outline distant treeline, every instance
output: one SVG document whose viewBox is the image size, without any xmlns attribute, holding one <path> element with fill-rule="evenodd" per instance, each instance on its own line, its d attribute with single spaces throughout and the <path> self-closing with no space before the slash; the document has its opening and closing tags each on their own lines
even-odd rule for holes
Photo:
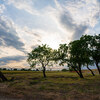
<svg viewBox="0 0 100 100">
<path fill-rule="evenodd" d="M 32 70 L 31 69 L 21 68 L 22 69 L 14 68 L 0 68 L 0 70 L 4 70 L 13 71 L 30 71 Z M 37 71 L 37 69 L 33 70 L 31 71 L 36 71 Z"/>
</svg>

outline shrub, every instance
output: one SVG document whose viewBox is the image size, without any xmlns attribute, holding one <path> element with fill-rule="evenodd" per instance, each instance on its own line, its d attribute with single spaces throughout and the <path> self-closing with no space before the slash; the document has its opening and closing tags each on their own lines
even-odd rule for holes
<svg viewBox="0 0 100 100">
<path fill-rule="evenodd" d="M 62 69 L 63 72 L 66 72 L 68 70 L 66 69 Z"/>
</svg>

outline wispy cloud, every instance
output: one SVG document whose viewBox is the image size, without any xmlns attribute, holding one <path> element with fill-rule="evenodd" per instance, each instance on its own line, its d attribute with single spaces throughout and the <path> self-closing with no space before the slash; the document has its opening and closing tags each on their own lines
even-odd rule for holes
<svg viewBox="0 0 100 100">
<path fill-rule="evenodd" d="M 4 10 L 6 9 L 4 4 L 0 4 L 0 14 L 3 13 Z"/>
<path fill-rule="evenodd" d="M 83 34 L 87 33 L 87 30 L 92 27 L 92 28 L 97 24 L 99 16 L 99 12 L 100 14 L 99 9 L 100 9 L 98 5 L 98 2 L 93 0 L 90 1 L 86 0 L 85 1 L 79 0 L 81 1 L 77 0 L 71 0 L 65 1 L 63 2 L 65 3 L 61 4 L 56 0 L 55 0 L 56 8 L 50 11 L 53 11 L 52 16 L 55 17 L 55 21 L 56 19 L 58 23 L 63 29 L 67 33 L 66 36 L 69 36 L 70 34 L 71 40 L 76 39 L 77 39 Z"/>
<path fill-rule="evenodd" d="M 24 47 L 23 49 L 24 43 L 20 41 L 20 38 L 19 38 L 15 28 L 14 27 L 14 23 L 10 20 L 9 20 L 4 16 L 0 16 L 0 43 L 1 41 L 0 45 L 3 46 L 11 47 L 9 46 L 11 46 L 19 50 L 24 51 Z"/>
<path fill-rule="evenodd" d="M 8 2 L 9 6 L 11 4 L 17 8 L 21 10 L 24 10 L 31 14 L 35 15 L 39 15 L 39 13 L 34 7 L 34 1 L 36 0 L 8 0 L 7 4 Z"/>
<path fill-rule="evenodd" d="M 13 65 L 12 62 L 16 62 L 17 63 L 26 59 L 26 56 L 6 56 L 8 57 L 4 57 L 0 58 L 0 63 L 1 61 L 0 66 L 6 66 L 7 64 L 8 67 L 13 67 L 17 65 Z M 10 63 L 10 66 L 9 65 Z"/>
</svg>

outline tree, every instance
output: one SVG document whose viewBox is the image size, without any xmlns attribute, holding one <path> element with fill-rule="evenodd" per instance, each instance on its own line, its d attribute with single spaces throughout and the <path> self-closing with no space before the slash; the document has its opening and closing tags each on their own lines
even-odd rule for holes
<svg viewBox="0 0 100 100">
<path fill-rule="evenodd" d="M 68 65 L 72 67 L 77 73 L 80 77 L 80 78 L 84 78 L 82 72 L 82 70 L 81 69 L 84 62 L 84 58 L 83 54 L 84 56 L 84 51 L 82 47 L 82 44 L 80 40 L 76 40 L 72 42 L 69 44 L 69 54 Z"/>
<path fill-rule="evenodd" d="M 93 65 L 94 61 L 92 59 L 91 55 L 91 51 L 90 47 L 92 36 L 88 35 L 85 35 L 81 37 L 80 40 L 82 44 L 82 48 L 84 53 L 83 57 L 84 55 L 84 62 L 83 60 L 84 64 L 82 65 L 86 65 L 87 69 L 90 71 L 93 76 L 95 76 L 94 71 L 93 73 L 92 69 L 90 69 L 88 65 Z"/>
<path fill-rule="evenodd" d="M 74 58 L 70 56 L 68 59 L 67 63 L 69 68 L 72 70 L 73 70 L 81 77 L 79 78 L 84 78 L 82 77 L 81 76 L 82 72 L 79 72 L 79 70 L 77 66 L 75 60 L 74 62 Z M 82 76 L 83 76 L 83 75 L 82 74 Z"/>
<path fill-rule="evenodd" d="M 31 51 L 31 53 L 28 53 L 28 59 L 27 60 L 30 65 L 30 67 L 33 67 L 39 64 L 41 64 L 41 65 L 43 69 L 43 73 L 44 79 L 46 77 L 45 70 L 46 72 L 46 67 L 52 59 L 52 49 L 46 45 L 42 45 L 42 46 L 39 45 L 38 47 Z"/>
<path fill-rule="evenodd" d="M 92 37 L 91 42 L 91 51 L 92 57 L 95 63 L 99 73 L 100 75 L 100 65 L 99 67 L 100 59 L 100 34 L 98 35 L 96 35 Z"/>
<path fill-rule="evenodd" d="M 67 44 L 60 44 L 58 50 L 54 50 L 53 54 L 53 58 L 55 59 L 52 59 L 56 62 L 59 62 L 59 65 L 63 65 L 68 62 L 67 61 L 68 53 L 67 55 L 68 48 Z"/>
<path fill-rule="evenodd" d="M 76 59 L 80 57 L 80 54 L 79 53 L 82 51 L 79 51 L 80 52 L 78 53 L 77 49 L 78 50 L 77 47 L 77 45 L 79 49 L 80 47 L 80 41 L 78 41 L 80 40 L 74 41 L 69 44 L 69 48 L 67 45 L 68 44 L 60 44 L 59 48 L 57 48 L 59 49 L 55 51 L 55 55 L 54 60 L 59 62 L 59 65 L 64 65 L 66 63 L 68 66 L 69 67 L 71 68 L 72 67 L 77 73 L 82 79 L 83 77 L 83 73 L 82 75 L 81 67 L 82 63 L 80 63 L 81 59 L 79 60 L 80 59 Z"/>
</svg>

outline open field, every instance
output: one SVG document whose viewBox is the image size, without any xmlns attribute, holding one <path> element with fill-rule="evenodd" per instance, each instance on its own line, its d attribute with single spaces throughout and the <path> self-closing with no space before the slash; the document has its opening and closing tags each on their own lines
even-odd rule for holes
<svg viewBox="0 0 100 100">
<path fill-rule="evenodd" d="M 46 72 L 47 76 L 48 77 L 44 79 L 42 75 L 42 72 L 24 71 L 3 71 L 3 72 L 8 79 L 10 80 L 12 76 L 13 78 L 14 76 L 14 80 L 13 81 L 5 82 L 1 82 L 0 80 L 0 98 L 3 98 L 1 100 L 100 100 L 100 75 L 97 74 L 94 78 L 88 71 L 86 71 L 83 73 L 85 77 L 84 79 L 80 79 L 78 75 L 74 72 L 56 72 L 58 71 L 52 72 Z M 4 99 L 4 98 L 8 98 L 9 99 Z"/>
</svg>

